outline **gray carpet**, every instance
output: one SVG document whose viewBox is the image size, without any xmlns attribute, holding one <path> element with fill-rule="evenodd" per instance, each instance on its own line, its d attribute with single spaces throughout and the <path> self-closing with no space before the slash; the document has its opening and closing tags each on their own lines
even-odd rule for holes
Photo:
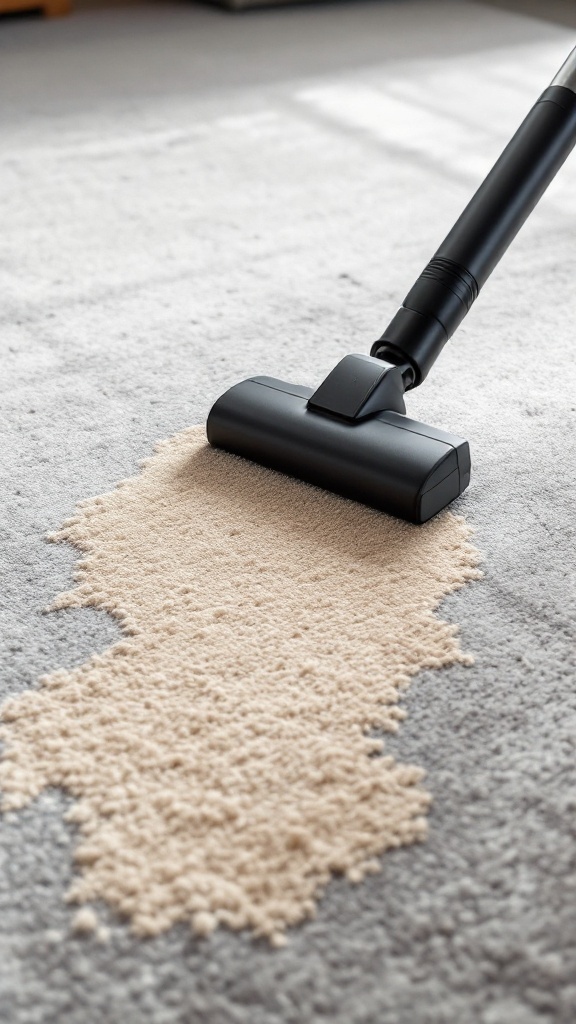
<svg viewBox="0 0 576 1024">
<path fill-rule="evenodd" d="M 43 615 L 50 598 L 69 586 L 75 555 L 42 539 L 83 499 L 134 473 L 156 440 L 204 419 L 212 399 L 233 382 L 256 371 L 314 384 L 346 350 L 366 351 L 527 109 L 573 44 L 569 30 L 466 2 L 410 0 L 282 9 L 232 17 L 221 10 L 169 3 L 124 11 L 87 12 L 63 23 L 11 19 L 0 26 L 3 209 L 1 238 L 2 320 L 2 693 L 20 693 L 48 670 L 77 663 L 118 636 L 113 621 L 88 609 Z M 424 673 L 404 698 L 409 717 L 387 749 L 424 767 L 434 800 L 428 843 L 385 855 L 382 873 L 355 887 L 339 879 L 329 886 L 316 920 L 292 931 L 289 947 L 279 951 L 223 929 L 202 942 L 182 927 L 151 941 L 138 941 L 103 907 L 97 908 L 112 930 L 109 943 L 73 936 L 63 895 L 71 878 L 72 831 L 62 823 L 67 797 L 48 791 L 29 808 L 0 821 L 0 1018 L 8 1022 L 203 1024 L 440 1024 L 454 1021 L 487 1024 L 572 1024 L 576 1015 L 576 689 L 574 551 L 576 370 L 574 358 L 576 159 L 556 180 L 422 390 L 409 397 L 409 413 L 471 439 L 474 482 L 456 507 L 475 527 L 486 577 L 444 602 L 444 614 L 462 625 L 462 645 L 477 658 L 474 667 Z"/>
</svg>

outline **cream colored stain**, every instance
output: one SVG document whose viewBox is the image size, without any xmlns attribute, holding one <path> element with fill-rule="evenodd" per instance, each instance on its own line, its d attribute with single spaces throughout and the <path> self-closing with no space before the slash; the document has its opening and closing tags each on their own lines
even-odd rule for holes
<svg viewBox="0 0 576 1024">
<path fill-rule="evenodd" d="M 345 873 L 352 882 L 377 869 L 383 851 L 424 838 L 429 797 L 419 786 L 422 770 L 381 755 L 382 743 L 369 732 L 396 730 L 403 714 L 397 703 L 401 691 L 417 671 L 470 661 L 461 651 L 453 628 L 433 614 L 440 598 L 479 574 L 465 521 L 449 513 L 417 528 L 206 446 L 203 429 L 194 427 L 159 445 L 139 476 L 121 483 L 114 492 L 83 502 L 53 540 L 71 542 L 86 554 L 78 564 L 76 588 L 55 601 L 55 608 L 92 605 L 118 616 L 126 638 L 72 671 L 56 671 L 41 679 L 40 687 L 4 704 L 2 735 L 6 748 L 0 771 L 4 810 L 23 807 L 47 786 L 61 786 L 76 799 L 68 818 L 78 826 L 77 875 L 68 896 L 82 905 L 101 897 L 128 918 L 137 934 L 153 935 L 182 920 L 204 935 L 220 923 L 283 942 L 284 929 L 314 914 L 317 900 L 333 873 Z M 79 913 L 78 929 L 87 930 L 91 916 Z"/>
</svg>

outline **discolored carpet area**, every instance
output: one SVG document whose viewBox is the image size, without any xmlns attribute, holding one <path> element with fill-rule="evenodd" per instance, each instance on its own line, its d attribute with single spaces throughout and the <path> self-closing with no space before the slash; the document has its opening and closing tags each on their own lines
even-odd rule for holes
<svg viewBox="0 0 576 1024">
<path fill-rule="evenodd" d="M 40 689 L 38 678 L 84 679 L 94 653 L 121 674 L 133 643 L 99 601 L 45 613 L 58 594 L 71 591 L 78 553 L 67 543 L 45 543 L 83 500 L 111 493 L 123 478 L 149 480 L 138 468 L 160 438 L 184 438 L 226 386 L 257 372 L 314 386 L 346 351 L 367 351 L 510 135 L 574 43 L 570 31 L 463 0 L 389 0 L 282 8 L 233 18 L 216 8 L 169 2 L 142 7 L 136 30 L 133 9 L 85 13 L 64 23 L 10 20 L 0 31 L 3 227 L 0 240 L 2 380 L 1 447 L 3 543 L 0 624 L 2 699 L 57 710 L 58 687 Z M 143 1024 L 452 1024 L 573 1024 L 576 1003 L 575 632 L 574 546 L 576 373 L 573 355 L 576 164 L 574 157 L 560 174 L 422 388 L 408 397 L 409 414 L 471 440 L 473 482 L 452 511 L 473 529 L 484 577 L 443 598 L 427 639 L 447 637 L 442 621 L 458 626 L 458 648 L 473 660 L 421 669 L 393 702 L 384 630 L 370 656 L 374 685 L 337 727 L 359 736 L 372 714 L 407 713 L 397 732 L 370 731 L 385 743 L 382 757 L 368 758 L 369 770 L 388 778 L 385 758 L 426 770 L 426 782 L 399 789 L 421 817 L 423 792 L 430 794 L 426 841 L 389 847 L 392 829 L 374 839 L 379 870 L 355 885 L 321 862 L 310 884 L 317 913 L 289 926 L 284 948 L 224 921 L 206 936 L 224 902 L 212 899 L 157 935 L 136 935 L 139 877 L 122 916 L 125 869 L 95 877 L 98 858 L 77 864 L 74 851 L 101 841 L 97 819 L 68 820 L 89 790 L 76 771 L 91 759 L 112 778 L 104 741 L 115 725 L 103 721 L 80 748 L 59 749 L 58 718 L 44 731 L 39 719 L 8 790 L 21 798 L 0 820 L 0 1007 L 9 1024 Z M 387 527 L 375 517 L 367 566 L 373 582 L 386 567 Z M 107 792 L 112 850 L 123 797 Z M 230 623 L 223 615 L 197 627 L 223 636 Z M 152 748 L 173 732 L 157 713 Z M 99 712 L 116 716 L 120 691 L 113 688 Z M 351 830 L 352 870 L 365 860 Z M 244 541 L 236 534 L 222 548 L 230 559 Z M 25 718 L 5 725 L 24 742 Z M 370 846 L 380 796 L 370 800 Z M 375 620 L 387 622 L 392 609 L 381 600 Z M 167 813 L 163 799 L 155 823 L 160 837 Z M 295 511 L 305 533 L 317 520 Z M 367 752 L 352 744 L 354 770 Z M 89 909 L 66 902 L 75 889 Z M 415 651 L 407 622 L 404 656 Z M 155 913 L 168 913 L 154 889 Z M 347 794 L 360 776 L 346 772 Z M 283 932 L 275 916 L 267 935 Z M 308 596 L 311 621 L 319 600 Z M 401 571 L 413 563 L 403 549 Z M 220 521 L 206 514 L 204 530 Z"/>
</svg>

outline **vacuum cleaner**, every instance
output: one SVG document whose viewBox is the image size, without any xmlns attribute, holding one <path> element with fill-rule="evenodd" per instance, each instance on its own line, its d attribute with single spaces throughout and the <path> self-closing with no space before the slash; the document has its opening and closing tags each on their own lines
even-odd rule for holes
<svg viewBox="0 0 576 1024">
<path fill-rule="evenodd" d="M 371 354 L 347 354 L 316 389 L 258 375 L 235 385 L 215 402 L 207 419 L 207 436 L 210 444 L 419 525 L 429 520 L 463 492 L 471 479 L 469 443 L 458 436 L 406 417 L 404 394 L 423 383 L 436 359 L 478 296 L 479 291 L 576 143 L 576 47 L 530 112 L 404 300 L 388 327 L 371 348 Z"/>
</svg>

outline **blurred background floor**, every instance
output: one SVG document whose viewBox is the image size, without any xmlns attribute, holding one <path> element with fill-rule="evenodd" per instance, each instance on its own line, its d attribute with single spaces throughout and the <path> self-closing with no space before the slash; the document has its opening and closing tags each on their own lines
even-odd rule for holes
<svg viewBox="0 0 576 1024">
<path fill-rule="evenodd" d="M 501 8 L 570 27 L 576 27 L 576 4 L 571 0 L 483 0 L 488 4 Z"/>
<path fill-rule="evenodd" d="M 66 111 L 132 97 L 139 100 L 182 93 L 203 97 L 209 93 L 269 84 L 287 78 L 309 76 L 409 59 L 426 59 L 481 51 L 484 47 L 518 45 L 535 37 L 553 38 L 554 23 L 520 18 L 502 9 L 490 19 L 489 7 L 452 0 L 364 0 L 327 5 L 320 3 L 247 11 L 235 16 L 219 7 L 178 0 L 160 0 L 136 5 L 80 8 L 70 18 L 47 20 L 34 16 L 5 18 L 0 27 L 0 122 L 15 117 L 62 113 Z"/>
<path fill-rule="evenodd" d="M 486 4 L 560 24 L 572 27 L 576 26 L 576 5 L 573 0 L 481 0 Z M 142 4 L 142 0 L 74 0 L 74 5 L 76 10 L 124 6 L 136 6 Z M 157 0 L 157 4 L 162 4 L 164 0 Z"/>
</svg>

